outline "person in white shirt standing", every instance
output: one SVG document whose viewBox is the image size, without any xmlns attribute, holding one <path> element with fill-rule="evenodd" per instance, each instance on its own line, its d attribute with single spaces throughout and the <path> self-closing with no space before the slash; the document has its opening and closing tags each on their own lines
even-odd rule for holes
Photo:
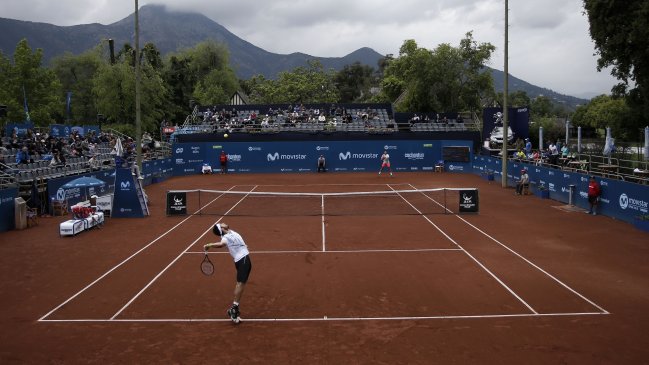
<svg viewBox="0 0 649 365">
<path fill-rule="evenodd" d="M 388 171 L 390 172 L 390 176 L 394 176 L 393 175 L 391 168 L 390 160 L 390 156 L 387 151 L 388 150 L 385 150 L 381 157 L 381 167 L 379 173 L 380 176 L 382 172 L 385 167 L 387 167 Z"/>
<path fill-rule="evenodd" d="M 224 223 L 216 223 L 213 228 L 214 234 L 221 237 L 221 242 L 204 244 L 204 250 L 207 251 L 212 247 L 221 248 L 226 246 L 235 263 L 235 267 L 237 272 L 236 277 L 237 282 L 234 291 L 234 300 L 232 306 L 228 309 L 227 313 L 234 323 L 240 323 L 240 318 L 239 303 L 252 268 L 251 260 L 250 260 L 248 248 L 240 234 L 230 229 L 228 224 Z"/>
</svg>

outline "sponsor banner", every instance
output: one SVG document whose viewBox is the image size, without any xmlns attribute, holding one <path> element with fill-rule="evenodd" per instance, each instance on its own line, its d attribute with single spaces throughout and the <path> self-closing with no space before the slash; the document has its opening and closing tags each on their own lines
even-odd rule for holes
<svg viewBox="0 0 649 365">
<path fill-rule="evenodd" d="M 507 165 L 508 185 L 514 186 L 520 175 L 521 169 L 526 168 L 534 190 L 538 190 L 538 186 L 544 186 L 549 192 L 551 199 L 566 203 L 570 202 L 570 196 L 572 192 L 572 204 L 585 209 L 589 208 L 587 197 L 589 175 L 513 161 L 509 161 Z M 649 214 L 649 186 L 596 176 L 596 180 L 600 183 L 602 193 L 598 209 L 599 213 L 632 223 L 635 216 Z M 482 174 L 489 170 L 501 176 L 502 166 L 500 159 L 484 156 L 474 156 L 472 170 L 476 174 Z"/>
<path fill-rule="evenodd" d="M 7 136 L 11 136 L 15 132 L 17 136 L 26 136 L 28 130 L 33 130 L 34 128 L 34 123 L 32 122 L 18 123 L 10 123 L 10 122 L 5 124 L 5 135 Z"/>
<path fill-rule="evenodd" d="M 478 191 L 476 188 L 475 190 L 464 190 L 460 192 L 459 197 L 459 212 L 479 212 Z"/>
<path fill-rule="evenodd" d="M 144 213 L 140 204 L 135 180 L 130 168 L 121 168 L 116 169 L 115 188 L 113 202 L 113 207 L 111 213 L 111 217 L 124 218 L 135 218 L 144 217 Z"/>
<path fill-rule="evenodd" d="M 73 205 L 81 201 L 87 200 L 92 195 L 102 196 L 110 193 L 114 190 L 115 176 L 115 169 L 105 170 L 79 175 L 67 176 L 54 179 L 48 179 L 47 184 L 47 190 L 50 201 L 66 201 L 69 206 Z M 106 184 L 102 186 L 85 188 L 73 188 L 65 189 L 61 187 L 70 181 L 74 180 L 83 177 L 92 177 L 104 181 Z"/>
<path fill-rule="evenodd" d="M 167 192 L 167 215 L 187 215 L 187 200 L 185 192 Z"/>
<path fill-rule="evenodd" d="M 0 189 L 0 232 L 3 232 L 15 229 L 15 200 L 18 196 L 18 188 L 9 188 L 5 189 Z"/>
<path fill-rule="evenodd" d="M 466 146 L 472 153 L 472 141 L 383 141 L 329 141 L 325 143 L 321 141 L 289 142 L 225 142 L 218 143 L 174 143 L 172 160 L 175 175 L 199 174 L 204 163 L 214 166 L 219 166 L 218 158 L 222 150 L 228 155 L 228 170 L 234 172 L 315 172 L 317 168 L 317 160 L 320 155 L 325 155 L 328 171 L 379 171 L 381 164 L 381 156 L 385 150 L 390 154 L 390 162 L 394 171 L 432 171 L 434 166 L 442 157 L 441 150 L 442 146 Z M 471 172 L 471 162 L 458 162 L 453 164 L 456 172 Z"/>
</svg>

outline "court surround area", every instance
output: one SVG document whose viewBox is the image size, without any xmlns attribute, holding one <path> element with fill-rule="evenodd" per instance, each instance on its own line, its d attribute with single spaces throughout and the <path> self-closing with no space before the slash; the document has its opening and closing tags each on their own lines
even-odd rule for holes
<svg viewBox="0 0 649 365">
<path fill-rule="evenodd" d="M 214 175 L 176 177 L 148 187 L 151 216 L 140 219 L 107 218 L 108 225 L 75 237 L 59 238 L 57 218 L 43 219 L 32 230 L 3 232 L 0 250 L 1 291 L 3 295 L 0 359 L 4 363 L 60 362 L 65 363 L 141 363 L 162 362 L 185 363 L 450 363 L 603 364 L 642 363 L 647 358 L 648 284 L 646 234 L 611 218 L 555 209 L 559 203 L 530 196 L 513 197 L 513 190 L 469 174 L 401 173 L 392 178 L 371 173 Z M 311 193 L 419 190 L 445 187 L 478 189 L 480 198 L 479 213 L 456 214 L 454 207 L 445 212 L 428 210 L 430 205 L 439 205 L 439 197 L 431 194 L 395 194 L 374 206 L 370 199 L 348 203 L 323 198 L 308 210 L 321 209 L 321 213 L 305 214 L 301 202 L 264 196 L 264 202 L 245 196 L 214 196 L 201 207 L 221 206 L 210 214 L 167 216 L 166 192 L 197 189 Z M 226 317 L 234 283 L 234 266 L 224 250 L 209 253 L 217 272 L 208 278 L 200 273 L 203 244 L 217 240 L 210 228 L 216 221 L 225 221 L 244 237 L 251 250 L 253 270 L 241 303 L 242 323 L 234 327 Z M 342 207 L 343 214 L 325 214 L 332 209 Z"/>
</svg>

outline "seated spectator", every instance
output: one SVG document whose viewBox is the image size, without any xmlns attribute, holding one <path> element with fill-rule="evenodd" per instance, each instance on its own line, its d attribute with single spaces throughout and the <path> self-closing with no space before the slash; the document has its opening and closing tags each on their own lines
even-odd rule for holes
<svg viewBox="0 0 649 365">
<path fill-rule="evenodd" d="M 24 146 L 17 152 L 16 157 L 16 164 L 27 164 L 31 162 L 33 162 L 29 154 L 28 147 Z"/>
<path fill-rule="evenodd" d="M 516 159 L 521 160 L 521 161 L 526 159 L 527 157 L 522 149 L 520 149 L 516 152 L 515 157 Z"/>
<path fill-rule="evenodd" d="M 529 176 L 526 169 L 522 169 L 524 170 L 521 170 L 521 174 L 519 182 L 517 183 L 516 192 L 517 195 L 521 195 L 523 191 L 524 187 L 528 187 L 529 185 Z"/>
<path fill-rule="evenodd" d="M 563 158 L 568 158 L 569 156 L 569 149 L 567 145 L 563 145 L 561 149 L 561 154 Z"/>
</svg>

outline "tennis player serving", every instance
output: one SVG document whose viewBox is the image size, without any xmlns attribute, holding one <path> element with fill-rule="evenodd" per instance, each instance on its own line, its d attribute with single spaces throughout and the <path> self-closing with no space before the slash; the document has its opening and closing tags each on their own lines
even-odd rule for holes
<svg viewBox="0 0 649 365">
<path fill-rule="evenodd" d="M 213 247 L 220 248 L 227 246 L 230 254 L 234 259 L 236 271 L 236 285 L 234 291 L 234 300 L 232 306 L 228 309 L 227 313 L 234 323 L 240 323 L 240 318 L 239 303 L 251 270 L 252 266 L 247 246 L 240 234 L 230 229 L 227 223 L 216 223 L 213 228 L 213 234 L 221 237 L 221 242 L 204 244 L 204 250 L 207 251 Z"/>
<path fill-rule="evenodd" d="M 390 160 L 390 156 L 387 151 L 388 150 L 385 150 L 382 155 L 381 158 L 381 167 L 379 173 L 380 176 L 383 170 L 385 166 L 388 170 L 390 172 L 390 176 L 394 176 L 393 175 L 391 168 Z"/>
</svg>

